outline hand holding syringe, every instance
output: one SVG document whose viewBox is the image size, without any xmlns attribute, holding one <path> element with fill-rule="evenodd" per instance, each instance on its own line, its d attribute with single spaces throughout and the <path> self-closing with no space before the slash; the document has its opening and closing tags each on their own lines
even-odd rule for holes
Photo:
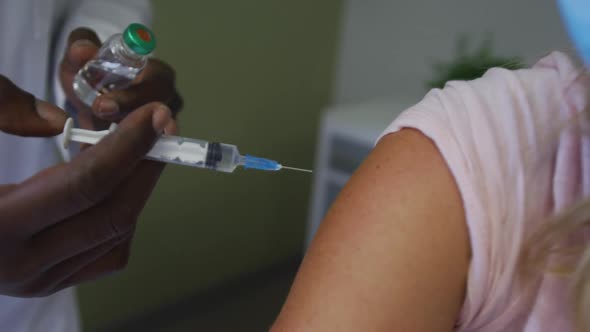
<svg viewBox="0 0 590 332">
<path fill-rule="evenodd" d="M 239 166 L 249 169 L 255 169 L 269 171 L 278 171 L 282 169 L 287 169 L 306 172 L 312 172 L 311 170 L 295 168 L 284 166 L 273 160 L 246 155 L 244 156 L 240 155 L 237 146 L 228 144 L 208 142 L 206 141 L 175 136 L 169 136 L 163 135 L 157 141 L 145 158 L 167 163 L 172 163 L 195 167 L 211 169 L 224 172 L 232 172 Z M 105 136 L 115 129 L 116 125 L 112 124 L 110 130 L 96 131 L 73 128 L 73 119 L 69 118 L 65 124 L 63 133 L 64 137 L 63 144 L 66 149 L 70 141 L 89 144 L 96 144 Z"/>
</svg>

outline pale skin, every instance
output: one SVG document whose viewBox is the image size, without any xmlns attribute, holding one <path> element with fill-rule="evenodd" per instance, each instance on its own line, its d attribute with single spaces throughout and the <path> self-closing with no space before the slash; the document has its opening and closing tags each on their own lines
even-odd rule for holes
<svg viewBox="0 0 590 332">
<path fill-rule="evenodd" d="M 286 302 L 271 331 L 340 331 L 450 332 L 454 330 L 464 300 L 470 255 L 470 243 L 461 196 L 453 177 L 438 149 L 430 139 L 414 129 L 405 129 L 384 137 L 342 191 L 325 218 L 301 266 Z"/>
</svg>

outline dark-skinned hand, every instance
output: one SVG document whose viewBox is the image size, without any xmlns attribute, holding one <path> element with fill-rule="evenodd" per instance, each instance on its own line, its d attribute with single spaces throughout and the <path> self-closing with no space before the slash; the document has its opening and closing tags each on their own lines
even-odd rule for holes
<svg viewBox="0 0 590 332">
<path fill-rule="evenodd" d="M 99 96 L 90 107 L 79 100 L 72 88 L 73 79 L 79 70 L 90 60 L 95 56 L 101 46 L 101 42 L 95 32 L 86 28 L 78 28 L 69 35 L 67 47 L 63 59 L 60 64 L 59 75 L 61 83 L 67 98 L 78 111 L 78 119 L 81 127 L 88 129 L 104 129 L 112 122 L 118 122 L 132 111 L 150 102 L 162 102 L 170 108 L 174 118 L 181 109 L 183 102 L 175 86 L 175 72 L 169 65 L 155 58 L 149 58 L 147 65 L 136 78 L 131 86 L 125 89 L 110 92 Z"/>
<path fill-rule="evenodd" d="M 176 127 L 173 117 L 182 104 L 174 86 L 174 74 L 168 66 L 157 60 L 151 60 L 146 70 L 129 89 L 102 95 L 91 108 L 84 108 L 71 92 L 71 79 L 98 48 L 98 44 L 75 41 L 88 40 L 98 42 L 87 29 L 73 31 L 60 73 L 68 98 L 88 117 L 88 126 L 98 119 L 121 122 L 116 130 L 97 144 L 86 148 L 70 162 L 61 164 L 42 171 L 20 183 L 0 185 L 0 294 L 21 297 L 35 297 L 48 295 L 67 287 L 117 271 L 126 266 L 137 220 L 164 167 L 161 163 L 142 160 L 161 133 L 173 134 Z M 49 103 L 37 100 L 30 94 L 20 89 L 5 77 L 0 76 L 0 131 L 14 135 L 47 137 L 57 135 L 62 131 L 66 118 L 64 111 Z M 116 102 L 115 110 L 103 104 L 108 100 Z"/>
</svg>

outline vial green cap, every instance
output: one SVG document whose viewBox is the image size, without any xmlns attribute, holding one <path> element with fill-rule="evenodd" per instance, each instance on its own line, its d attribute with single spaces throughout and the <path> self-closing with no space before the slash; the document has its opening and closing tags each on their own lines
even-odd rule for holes
<svg viewBox="0 0 590 332">
<path fill-rule="evenodd" d="M 125 30 L 123 34 L 123 39 L 126 45 L 130 48 L 136 53 L 140 55 L 148 55 L 155 49 L 156 45 L 156 40 L 154 35 L 150 29 L 143 25 L 138 23 L 131 23 Z"/>
</svg>

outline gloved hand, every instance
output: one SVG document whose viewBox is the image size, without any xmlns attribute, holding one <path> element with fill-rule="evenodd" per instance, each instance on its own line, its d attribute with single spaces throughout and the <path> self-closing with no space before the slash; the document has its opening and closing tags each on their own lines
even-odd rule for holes
<svg viewBox="0 0 590 332">
<path fill-rule="evenodd" d="M 113 132 L 96 145 L 87 148 L 69 163 L 63 163 L 43 171 L 20 183 L 0 185 L 0 294 L 23 297 L 45 296 L 67 287 L 102 276 L 125 267 L 128 260 L 131 240 L 133 236 L 137 219 L 158 179 L 164 165 L 156 162 L 142 160 L 164 128 L 174 127 L 171 110 L 162 103 L 150 103 L 140 107 L 126 117 Z M 63 110 L 46 102 L 36 101 L 32 95 L 20 89 L 4 77 L 0 76 L 0 131 L 16 135 L 29 136 L 51 136 L 60 133 L 66 119 Z"/>
</svg>

